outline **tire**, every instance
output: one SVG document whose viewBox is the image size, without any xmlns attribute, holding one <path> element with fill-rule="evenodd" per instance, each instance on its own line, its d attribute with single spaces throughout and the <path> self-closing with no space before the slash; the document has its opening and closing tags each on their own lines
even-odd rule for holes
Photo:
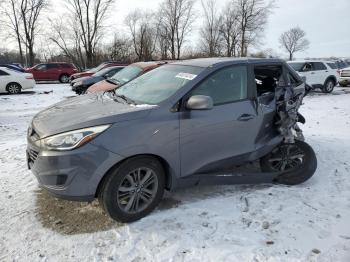
<svg viewBox="0 0 350 262">
<path fill-rule="evenodd" d="M 117 221 L 125 223 L 132 222 L 140 219 L 151 213 L 160 202 L 164 194 L 165 182 L 165 176 L 163 167 L 159 161 L 152 157 L 136 157 L 127 160 L 112 170 L 104 182 L 98 195 L 100 203 L 105 211 L 108 213 L 111 218 Z"/>
<path fill-rule="evenodd" d="M 10 94 L 17 94 L 21 93 L 21 86 L 17 83 L 9 83 L 6 88 L 7 92 Z"/>
<path fill-rule="evenodd" d="M 69 81 L 69 75 L 65 74 L 62 74 L 59 78 L 59 82 L 62 83 L 68 83 Z"/>
<path fill-rule="evenodd" d="M 291 144 L 281 144 L 272 151 L 267 155 L 260 159 L 261 168 L 263 172 L 283 172 L 277 177 L 274 182 L 281 184 L 290 185 L 295 185 L 300 184 L 306 181 L 312 177 L 315 172 L 317 168 L 317 159 L 315 154 L 312 148 L 306 143 L 295 139 L 295 143 Z M 281 164 L 284 160 L 284 169 L 283 171 Z M 278 155 L 282 155 L 282 160 L 279 160 Z M 282 151 L 282 154 L 277 153 Z"/>
<path fill-rule="evenodd" d="M 326 80 L 326 81 L 322 89 L 322 92 L 325 93 L 331 93 L 333 91 L 336 84 L 334 80 L 333 79 L 330 79 Z"/>
</svg>

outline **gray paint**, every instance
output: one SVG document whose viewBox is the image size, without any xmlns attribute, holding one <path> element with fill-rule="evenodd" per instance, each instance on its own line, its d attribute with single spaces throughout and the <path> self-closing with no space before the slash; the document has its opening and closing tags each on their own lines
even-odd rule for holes
<svg viewBox="0 0 350 262">
<path fill-rule="evenodd" d="M 168 174 L 168 180 L 167 187 L 171 189 L 181 186 L 198 183 L 202 174 L 207 174 L 217 171 L 228 164 L 238 164 L 257 159 L 265 154 L 282 141 L 282 137 L 271 127 L 275 111 L 274 98 L 263 97 L 258 100 L 254 97 L 254 79 L 249 79 L 249 98 L 247 99 L 217 106 L 210 110 L 194 110 L 190 111 L 180 107 L 179 111 L 174 110 L 174 106 L 195 86 L 212 73 L 219 69 L 230 65 L 243 64 L 248 65 L 260 63 L 283 63 L 277 60 L 239 59 L 197 59 L 199 60 L 179 62 L 179 64 L 193 65 L 207 67 L 194 80 L 190 81 L 167 100 L 156 106 L 136 106 L 114 101 L 108 94 L 91 94 L 67 100 L 57 104 L 37 114 L 32 121 L 32 127 L 41 138 L 76 129 L 111 123 L 111 127 L 101 134 L 88 144 L 76 150 L 63 152 L 46 151 L 36 147 L 32 140 L 28 138 L 28 150 L 33 149 L 39 152 L 38 158 L 31 166 L 33 172 L 45 188 L 58 196 L 78 198 L 86 200 L 90 200 L 95 194 L 99 183 L 108 170 L 122 160 L 136 155 L 145 154 L 155 155 L 163 160 Z M 58 174 L 68 174 L 68 180 L 63 186 L 45 185 L 39 177 L 46 175 L 56 176 Z"/>
</svg>

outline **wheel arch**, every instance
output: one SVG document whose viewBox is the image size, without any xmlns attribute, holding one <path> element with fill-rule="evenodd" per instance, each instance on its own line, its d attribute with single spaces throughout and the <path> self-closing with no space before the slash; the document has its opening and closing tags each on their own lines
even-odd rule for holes
<svg viewBox="0 0 350 262">
<path fill-rule="evenodd" d="M 335 85 L 337 84 L 337 80 L 336 76 L 332 75 L 331 75 L 327 77 L 324 83 L 324 87 L 328 81 L 331 80 L 333 81 Z"/>
<path fill-rule="evenodd" d="M 173 173 L 172 169 L 169 164 L 165 159 L 158 155 L 152 154 L 136 154 L 138 155 L 133 155 L 126 158 L 116 163 L 111 167 L 110 167 L 100 180 L 96 189 L 95 196 L 95 197 L 99 197 L 98 196 L 101 191 L 103 187 L 105 182 L 114 169 L 116 168 L 126 161 L 127 161 L 134 158 L 141 157 L 150 157 L 155 159 L 159 161 L 161 164 L 164 170 L 165 174 L 165 189 L 167 190 L 171 190 L 173 186 L 174 173 Z"/>
</svg>

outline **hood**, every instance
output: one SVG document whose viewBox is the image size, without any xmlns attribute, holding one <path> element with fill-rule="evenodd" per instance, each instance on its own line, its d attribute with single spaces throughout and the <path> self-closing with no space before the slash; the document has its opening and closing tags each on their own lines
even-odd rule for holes
<svg viewBox="0 0 350 262">
<path fill-rule="evenodd" d="M 79 78 L 78 78 L 72 81 L 73 86 L 76 83 L 80 83 L 80 81 L 82 85 L 89 86 L 98 82 L 104 80 L 104 77 L 100 76 L 87 76 Z"/>
<path fill-rule="evenodd" d="M 153 107 L 148 105 L 140 106 L 136 106 L 125 103 L 123 101 L 119 102 L 114 101 L 109 93 L 95 93 L 71 98 L 56 104 L 42 111 L 35 115 L 32 121 L 32 127 L 38 135 L 41 138 L 64 132 L 82 128 L 107 124 L 112 124 L 117 122 L 133 120 L 146 117 Z"/>
<path fill-rule="evenodd" d="M 88 71 L 85 72 L 76 73 L 72 75 L 71 76 L 72 79 L 80 78 L 86 76 L 90 76 L 95 73 Z"/>
<path fill-rule="evenodd" d="M 105 91 L 110 91 L 115 89 L 119 86 L 117 85 L 115 85 L 105 80 L 97 83 L 88 88 L 87 92 L 89 93 L 93 93 Z"/>
</svg>

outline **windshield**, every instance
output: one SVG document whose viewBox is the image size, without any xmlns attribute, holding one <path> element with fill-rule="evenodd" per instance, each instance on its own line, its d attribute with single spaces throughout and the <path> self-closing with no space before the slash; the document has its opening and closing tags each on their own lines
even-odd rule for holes
<svg viewBox="0 0 350 262">
<path fill-rule="evenodd" d="M 304 67 L 305 63 L 300 63 L 294 62 L 296 63 L 287 63 L 296 71 L 301 72 L 303 67 Z"/>
<path fill-rule="evenodd" d="M 105 68 L 93 74 L 93 76 L 103 76 L 111 70 L 113 69 L 110 68 Z"/>
<path fill-rule="evenodd" d="M 94 68 L 88 70 L 88 72 L 90 72 L 95 73 L 99 71 L 105 67 L 106 67 L 106 64 L 102 63 L 104 64 L 101 64 L 98 66 Z"/>
<path fill-rule="evenodd" d="M 196 77 L 204 68 L 198 67 L 178 65 L 164 65 L 145 74 L 128 83 L 116 90 L 116 95 L 122 95 L 133 100 L 137 103 L 146 104 L 157 104 L 167 99 L 188 82 Z"/>
<path fill-rule="evenodd" d="M 115 74 L 109 79 L 119 85 L 128 82 L 138 76 L 142 71 L 142 69 L 138 67 L 134 66 L 128 66 L 126 67 Z"/>
</svg>

